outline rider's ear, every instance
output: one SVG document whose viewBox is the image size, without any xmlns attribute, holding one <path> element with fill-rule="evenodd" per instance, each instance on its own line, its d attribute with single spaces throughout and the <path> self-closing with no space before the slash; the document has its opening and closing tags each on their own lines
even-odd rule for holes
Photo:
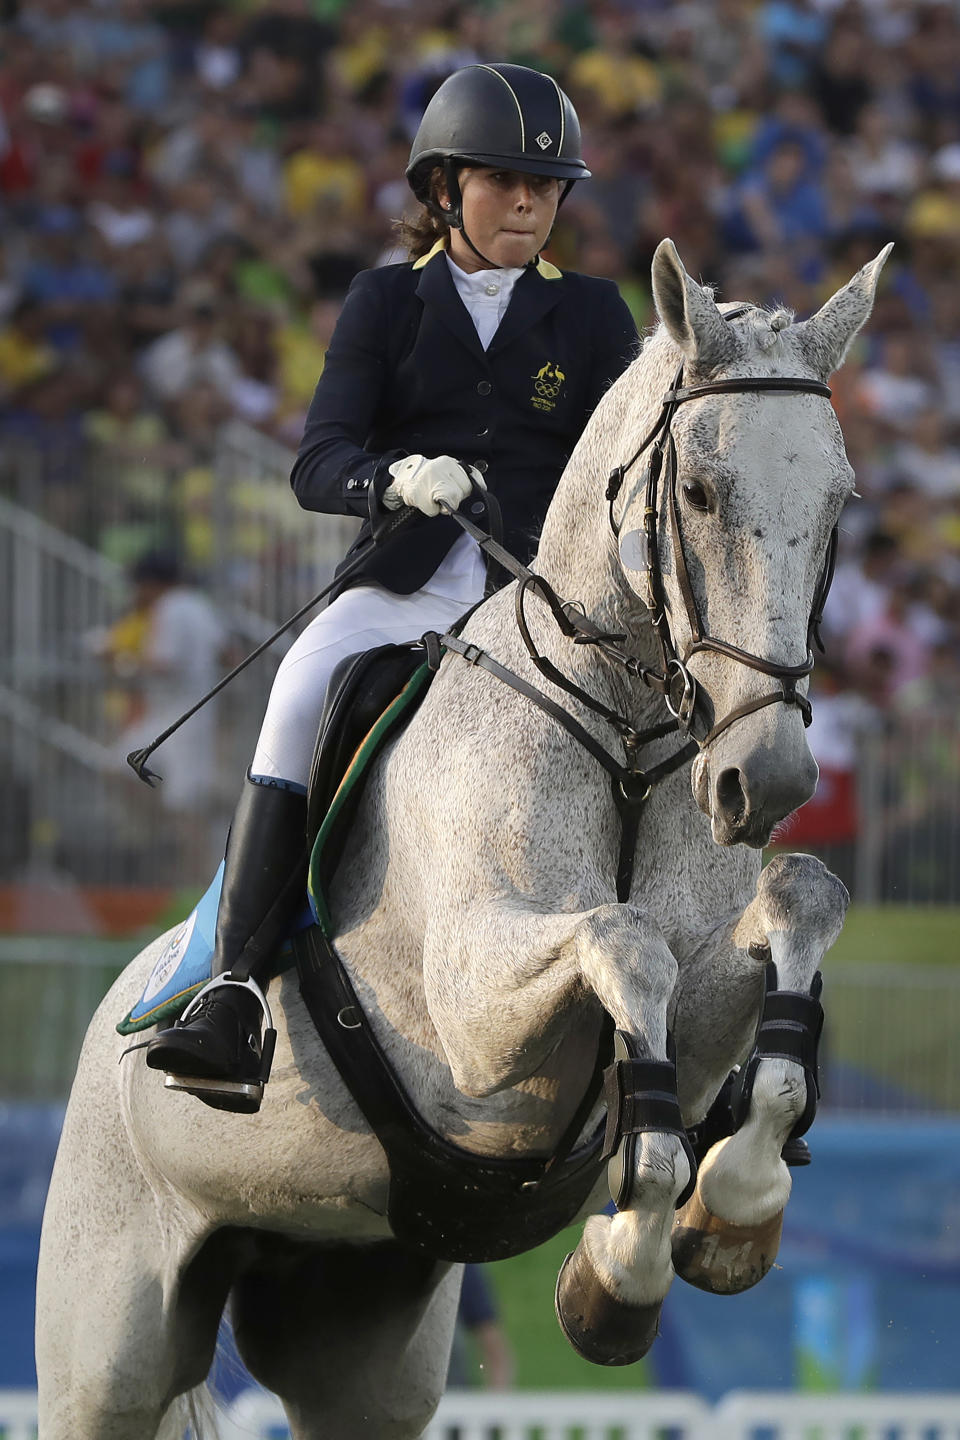
<svg viewBox="0 0 960 1440">
<path fill-rule="evenodd" d="M 665 239 L 657 246 L 652 263 L 652 288 L 657 311 L 667 330 L 692 367 L 699 371 L 714 371 L 732 362 L 737 356 L 738 348 L 735 336 L 723 318 L 710 293 L 699 285 L 687 274 L 672 240 Z"/>
<path fill-rule="evenodd" d="M 871 313 L 880 273 L 893 247 L 892 242 L 857 273 L 848 284 L 839 290 L 809 319 L 793 328 L 808 361 L 824 381 L 842 364 L 852 341 Z"/>
</svg>

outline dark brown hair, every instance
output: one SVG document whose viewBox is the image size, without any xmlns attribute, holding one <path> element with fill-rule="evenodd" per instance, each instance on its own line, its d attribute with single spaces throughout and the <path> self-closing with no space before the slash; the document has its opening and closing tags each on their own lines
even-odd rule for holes
<svg viewBox="0 0 960 1440">
<path fill-rule="evenodd" d="M 448 226 L 432 208 L 421 202 L 413 219 L 404 218 L 394 222 L 399 243 L 405 247 L 411 259 L 416 260 L 429 253 L 438 239 L 448 235 Z M 438 165 L 431 172 L 428 183 L 428 190 L 438 210 L 439 206 L 437 199 L 438 187 L 444 176 L 443 167 Z"/>
</svg>

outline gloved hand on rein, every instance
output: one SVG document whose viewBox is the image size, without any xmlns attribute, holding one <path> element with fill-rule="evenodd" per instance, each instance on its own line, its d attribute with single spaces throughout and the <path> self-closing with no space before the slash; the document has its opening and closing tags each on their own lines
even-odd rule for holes
<svg viewBox="0 0 960 1440">
<path fill-rule="evenodd" d="M 450 456 L 428 458 L 415 453 L 393 462 L 387 467 L 394 480 L 383 493 L 382 502 L 387 509 L 395 510 L 404 505 L 418 510 L 427 516 L 435 516 L 440 513 L 438 501 L 442 501 L 452 509 L 456 509 L 471 491 L 473 484 L 484 490 L 485 485 L 478 471 L 473 467 L 466 468 Z"/>
</svg>

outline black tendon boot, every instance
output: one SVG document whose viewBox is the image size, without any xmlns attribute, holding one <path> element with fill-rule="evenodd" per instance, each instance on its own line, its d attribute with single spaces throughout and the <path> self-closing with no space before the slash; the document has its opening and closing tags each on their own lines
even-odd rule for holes
<svg viewBox="0 0 960 1440">
<path fill-rule="evenodd" d="M 159 1031 L 146 1048 L 146 1065 L 167 1072 L 167 1086 L 187 1090 L 215 1108 L 254 1114 L 259 1108 L 272 1057 L 275 1035 L 264 993 L 270 959 L 303 898 L 306 872 L 306 798 L 295 791 L 250 780 L 247 776 L 227 842 L 210 982 L 195 998 L 172 1027 Z"/>
</svg>

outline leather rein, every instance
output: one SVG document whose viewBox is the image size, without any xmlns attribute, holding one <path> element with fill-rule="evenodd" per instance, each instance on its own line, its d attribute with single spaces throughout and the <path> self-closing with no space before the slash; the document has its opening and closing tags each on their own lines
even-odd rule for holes
<svg viewBox="0 0 960 1440">
<path fill-rule="evenodd" d="M 677 503 L 678 466 L 671 425 L 678 406 L 690 400 L 722 393 L 806 393 L 831 398 L 828 385 L 802 377 L 748 377 L 684 386 L 682 363 L 671 387 L 663 396 L 658 419 L 631 458 L 611 471 L 606 492 L 613 535 L 620 536 L 613 509 L 627 473 L 652 445 L 647 478 L 644 517 L 646 599 L 660 651 L 661 670 L 648 666 L 622 646 L 627 635 L 605 632 L 580 611 L 576 602 L 563 602 L 548 582 L 513 557 L 493 535 L 487 534 L 460 512 L 441 506 L 496 564 L 517 580 L 515 603 L 517 625 L 531 660 L 542 675 L 609 723 L 622 742 L 626 756 L 622 763 L 561 705 L 478 646 L 453 633 L 424 636 L 430 665 L 437 668 L 444 648 L 487 671 L 554 717 L 611 775 L 613 796 L 621 821 L 621 843 L 617 871 L 617 897 L 622 904 L 630 895 L 640 814 L 655 785 L 683 766 L 737 720 L 775 702 L 798 707 L 807 726 L 812 716 L 810 701 L 795 688 L 815 667 L 811 641 L 822 651 L 819 629 L 835 566 L 839 530 L 834 525 L 808 623 L 806 660 L 800 665 L 785 666 L 707 634 L 702 624 L 686 562 Z M 639 731 L 627 718 L 584 690 L 539 651 L 526 620 L 525 601 L 531 591 L 545 601 L 561 633 L 575 644 L 593 646 L 663 697 L 671 719 Z M 691 656 L 702 651 L 713 651 L 780 680 L 782 688 L 735 707 L 700 738 L 692 730 L 698 687 L 687 666 Z M 681 656 L 669 627 L 658 539 L 661 478 L 666 499 L 677 577 L 692 638 Z M 682 728 L 691 738 L 678 751 L 650 767 L 640 764 L 641 748 Z M 483 492 L 492 529 L 502 535 L 498 504 L 490 491 Z M 725 313 L 726 320 L 739 317 L 748 307 Z"/>
</svg>

